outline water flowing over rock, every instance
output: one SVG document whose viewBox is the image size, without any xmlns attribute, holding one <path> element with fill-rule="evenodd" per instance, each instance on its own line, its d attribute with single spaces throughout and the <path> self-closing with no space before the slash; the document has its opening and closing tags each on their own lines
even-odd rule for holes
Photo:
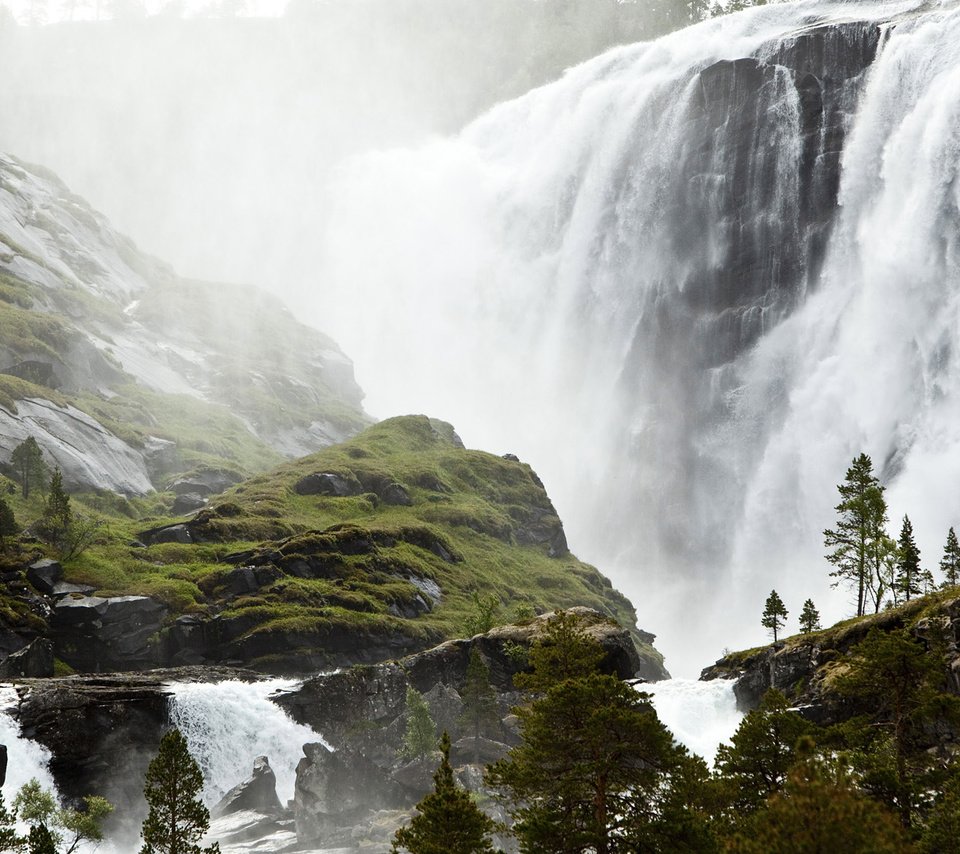
<svg viewBox="0 0 960 854">
<path fill-rule="evenodd" d="M 428 410 L 438 405 L 490 447 L 509 446 L 531 459 L 550 484 L 573 549 L 608 569 L 639 606 L 657 612 L 667 598 L 726 614 L 779 568 L 778 587 L 797 602 L 828 585 L 785 570 L 819 560 L 818 534 L 829 523 L 835 484 L 853 455 L 865 449 L 879 465 L 894 508 L 904 502 L 925 519 L 917 534 L 934 549 L 960 513 L 960 496 L 948 486 L 960 478 L 960 356 L 952 343 L 958 319 L 957 185 L 960 67 L 960 13 L 950 4 L 891 1 L 862 3 L 804 2 L 776 4 L 705 22 L 652 43 L 618 48 L 567 72 L 561 80 L 488 112 L 457 136 L 417 149 L 362 157 L 338 182 L 329 252 L 330 281 L 340 295 L 323 299 L 361 369 L 368 372 L 371 406 L 390 409 L 402 395 Z M 693 627 L 667 617 L 655 628 L 668 645 L 697 647 L 692 636 L 716 632 L 710 618 Z M 376 295 L 383 309 L 355 336 L 346 331 L 357 304 L 370 305 Z"/>
</svg>

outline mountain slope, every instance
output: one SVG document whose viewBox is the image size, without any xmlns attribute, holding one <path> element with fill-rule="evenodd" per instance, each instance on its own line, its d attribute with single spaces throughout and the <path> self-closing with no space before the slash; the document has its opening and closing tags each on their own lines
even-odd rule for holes
<svg viewBox="0 0 960 854">
<path fill-rule="evenodd" d="M 298 456 L 351 435 L 367 423 L 350 362 L 329 337 L 298 322 L 278 301 L 252 287 L 182 280 L 165 264 L 146 256 L 47 171 L 0 154 L 0 462 L 8 460 L 11 452 L 27 435 L 33 435 L 71 487 L 140 495 L 199 465 L 226 467 L 238 477 L 274 464 L 284 456 Z"/>
</svg>

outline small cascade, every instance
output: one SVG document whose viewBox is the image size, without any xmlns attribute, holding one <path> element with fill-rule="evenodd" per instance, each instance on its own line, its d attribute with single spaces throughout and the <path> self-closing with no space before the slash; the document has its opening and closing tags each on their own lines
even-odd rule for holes
<svg viewBox="0 0 960 854">
<path fill-rule="evenodd" d="M 275 679 L 251 683 L 236 681 L 213 683 L 172 683 L 171 720 L 186 737 L 192 754 L 200 765 L 205 779 L 204 802 L 211 807 L 231 788 L 249 777 L 256 757 L 266 755 L 276 776 L 278 796 L 283 804 L 293 797 L 297 765 L 303 754 L 304 743 L 325 741 L 311 728 L 296 723 L 278 706 L 268 698 L 277 691 L 296 687 L 295 680 Z"/>
<path fill-rule="evenodd" d="M 9 807 L 19 788 L 33 778 L 37 778 L 44 788 L 56 789 L 53 779 L 48 769 L 50 754 L 46 748 L 23 737 L 18 724 L 8 711 L 18 704 L 17 692 L 10 686 L 0 686 L 0 743 L 7 747 L 7 765 L 6 778 L 2 788 L 4 802 Z"/>
<path fill-rule="evenodd" d="M 712 765 L 719 744 L 729 741 L 743 716 L 737 709 L 733 688 L 734 680 L 697 681 L 690 679 L 672 679 L 654 683 L 640 685 L 639 689 L 649 694 L 659 717 L 679 742 Z"/>
</svg>

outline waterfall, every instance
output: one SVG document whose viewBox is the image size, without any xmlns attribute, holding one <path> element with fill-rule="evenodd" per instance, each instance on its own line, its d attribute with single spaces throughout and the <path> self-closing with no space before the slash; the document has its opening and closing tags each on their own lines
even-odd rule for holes
<svg viewBox="0 0 960 854">
<path fill-rule="evenodd" d="M 214 683 L 179 682 L 168 685 L 173 694 L 171 702 L 171 722 L 181 730 L 187 740 L 191 753 L 200 765 L 205 781 L 203 800 L 211 807 L 231 788 L 250 777 L 256 756 L 266 755 L 276 776 L 278 796 L 283 804 L 293 797 L 297 765 L 303 754 L 304 743 L 325 741 L 311 728 L 296 723 L 278 706 L 269 699 L 273 693 L 295 687 L 297 683 L 292 680 L 274 679 L 260 682 L 227 681 Z"/>
<path fill-rule="evenodd" d="M 18 704 L 18 695 L 12 686 L 0 686 L 0 743 L 7 747 L 7 767 L 6 778 L 2 788 L 4 802 L 9 808 L 19 788 L 36 777 L 44 788 L 55 790 L 53 779 L 48 769 L 50 754 L 48 750 L 41 745 L 25 738 L 21 735 L 19 724 L 7 711 Z"/>
<path fill-rule="evenodd" d="M 958 333 L 958 134 L 960 127 L 960 14 L 955 3 L 802 1 L 760 7 L 700 24 L 651 43 L 620 47 L 567 72 L 560 80 L 491 110 L 455 136 L 415 149 L 366 154 L 345 165 L 328 191 L 329 208 L 316 309 L 353 358 L 375 415 L 420 410 L 451 420 L 471 446 L 518 454 L 539 470 L 564 520 L 572 550 L 599 565 L 638 606 L 640 624 L 658 634 L 672 671 L 692 670 L 724 645 L 752 645 L 763 639 L 758 617 L 771 587 L 777 587 L 794 616 L 811 595 L 827 620 L 847 614 L 844 596 L 829 590 L 820 532 L 831 523 L 837 483 L 858 452 L 871 453 L 888 486 L 892 519 L 909 511 L 925 554 L 938 555 L 948 526 L 960 521 L 960 418 L 960 354 L 953 345 Z"/>
<path fill-rule="evenodd" d="M 659 718 L 679 742 L 712 766 L 718 745 L 728 742 L 736 730 L 743 716 L 737 709 L 733 686 L 736 680 L 713 680 L 704 682 L 687 679 L 673 679 L 655 683 L 638 685 L 638 690 L 648 693 Z"/>
</svg>

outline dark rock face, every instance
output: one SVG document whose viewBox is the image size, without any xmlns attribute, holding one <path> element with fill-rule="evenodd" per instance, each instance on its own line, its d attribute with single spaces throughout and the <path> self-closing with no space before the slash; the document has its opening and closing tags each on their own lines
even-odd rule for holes
<svg viewBox="0 0 960 854">
<path fill-rule="evenodd" d="M 276 778 L 266 756 L 260 756 L 255 759 L 251 777 L 236 786 L 224 795 L 211 811 L 211 817 L 215 818 L 242 810 L 246 810 L 268 815 L 276 815 L 282 811 L 282 806 L 276 793 Z"/>
<path fill-rule="evenodd" d="M 54 676 L 54 656 L 53 645 L 49 640 L 42 638 L 37 638 L 24 648 L 7 656 L 0 664 L 0 679 L 37 678 Z"/>
<path fill-rule="evenodd" d="M 172 513 L 176 515 L 183 515 L 203 508 L 207 502 L 205 498 L 198 492 L 189 492 L 178 495 L 172 506 Z"/>
<path fill-rule="evenodd" d="M 57 656 L 79 671 L 90 672 L 143 669 L 160 664 L 158 637 L 167 608 L 146 596 L 125 596 L 109 598 L 70 595 L 60 599 L 54 606 L 51 621 L 51 632 Z"/>
</svg>

